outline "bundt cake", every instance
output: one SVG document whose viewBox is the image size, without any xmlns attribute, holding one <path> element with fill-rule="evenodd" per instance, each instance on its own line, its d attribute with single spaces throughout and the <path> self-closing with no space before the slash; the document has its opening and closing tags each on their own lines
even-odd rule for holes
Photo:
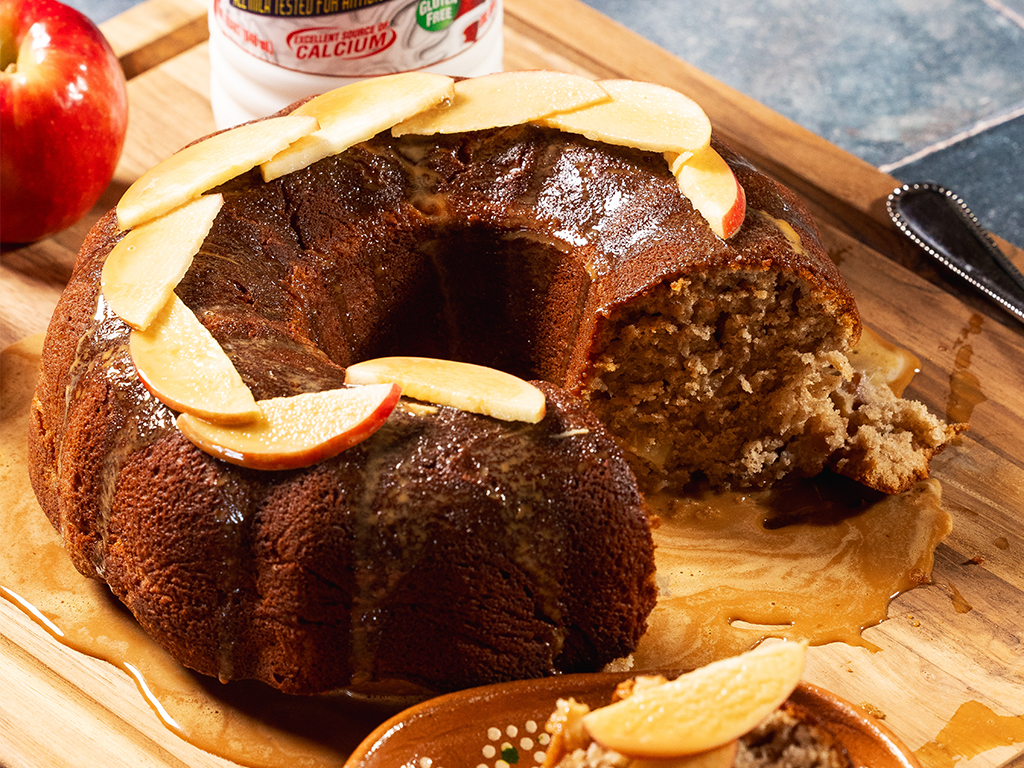
<svg viewBox="0 0 1024 768">
<path fill-rule="evenodd" d="M 175 413 L 142 385 L 129 351 L 129 329 L 100 290 L 104 261 L 124 235 L 117 211 L 104 216 L 88 235 L 49 329 L 33 411 L 31 477 L 39 499 L 81 573 L 104 579 L 150 633 L 186 665 L 223 679 L 255 677 L 292 693 L 402 683 L 437 691 L 507 679 L 597 668 L 635 648 L 654 600 L 652 542 L 634 472 L 645 489 L 680 487 L 700 477 L 721 484 L 764 484 L 790 472 L 810 474 L 830 466 L 901 488 L 923 470 L 901 471 L 905 455 L 929 456 L 953 435 L 943 424 L 909 432 L 886 410 L 870 444 L 849 433 L 864 402 L 841 394 L 853 379 L 846 354 L 861 329 L 853 297 L 820 245 L 810 217 L 795 197 L 714 140 L 746 194 L 746 216 L 738 232 L 723 239 L 685 196 L 662 152 L 607 143 L 533 121 L 442 135 L 380 133 L 270 181 L 248 169 L 216 187 L 224 202 L 175 292 L 217 342 L 257 400 L 344 387 L 346 366 L 385 354 L 471 361 L 535 381 L 546 397 L 547 415 L 537 424 L 507 422 L 445 406 L 403 402 L 371 438 L 308 468 L 266 471 L 232 465 L 198 448 L 176 428 Z"/>
</svg>

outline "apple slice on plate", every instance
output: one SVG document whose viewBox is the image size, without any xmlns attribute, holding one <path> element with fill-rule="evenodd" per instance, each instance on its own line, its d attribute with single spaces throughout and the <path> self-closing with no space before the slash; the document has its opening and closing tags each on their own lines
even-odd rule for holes
<svg viewBox="0 0 1024 768">
<path fill-rule="evenodd" d="M 101 273 L 101 290 L 106 300 L 121 319 L 136 330 L 145 330 L 169 300 L 202 244 L 223 204 L 222 195 L 202 196 L 159 218 L 147 222 L 128 232 L 108 254 Z"/>
<path fill-rule="evenodd" d="M 160 401 L 172 408 L 216 423 L 237 424 L 251 422 L 259 418 L 261 413 L 256 401 L 220 345 L 183 302 L 172 292 L 172 298 L 146 331 L 132 331 L 129 343 L 130 354 L 143 384 Z"/>
<path fill-rule="evenodd" d="M 426 135 L 458 133 L 521 124 L 562 112 L 574 110 L 611 99 L 606 91 L 594 81 L 575 74 L 543 70 L 524 70 L 497 73 L 460 81 L 454 85 L 454 97 L 450 105 L 439 106 L 420 113 L 395 126 L 392 130 L 393 135 L 418 134 Z"/>
<path fill-rule="evenodd" d="M 395 384 L 382 384 L 337 389 L 258 401 L 263 417 L 250 424 L 235 426 L 218 425 L 185 413 L 178 417 L 177 424 L 184 436 L 204 451 L 233 464 L 263 470 L 284 470 L 308 466 L 333 456 L 368 438 L 383 425 L 399 400 L 402 390 Z"/>
<path fill-rule="evenodd" d="M 359 81 L 333 90 L 308 101 L 292 112 L 293 116 L 308 115 L 316 118 L 321 127 L 261 164 L 263 179 L 269 181 L 312 164 L 323 158 L 339 153 L 378 134 L 411 116 L 452 98 L 454 94 L 452 77 L 422 72 L 407 72 Z"/>
<path fill-rule="evenodd" d="M 709 146 L 692 155 L 667 153 L 666 158 L 682 192 L 705 219 L 715 234 L 724 239 L 731 237 L 742 225 L 746 214 L 746 201 L 745 192 L 729 166 L 719 153 Z"/>
<path fill-rule="evenodd" d="M 346 382 L 356 384 L 373 384 L 393 381 L 401 386 L 403 394 L 411 398 L 509 421 L 540 422 L 544 417 L 546 410 L 546 398 L 538 388 L 520 378 L 488 367 L 441 359 L 413 357 L 388 357 L 368 360 L 349 366 L 346 371 Z"/>
<path fill-rule="evenodd" d="M 597 83 L 611 96 L 610 100 L 537 120 L 538 124 L 582 135 L 592 140 L 654 152 L 694 153 L 710 144 L 711 122 L 698 104 L 678 91 L 656 84 L 630 80 L 602 80 Z"/>
<path fill-rule="evenodd" d="M 712 751 L 729 744 L 748 732 L 784 702 L 796 688 L 804 668 L 805 644 L 795 642 L 784 642 L 758 648 L 705 666 L 662 685 L 645 688 L 623 700 L 589 713 L 583 717 L 583 725 L 593 740 L 602 746 L 632 757 L 651 759 L 675 758 Z"/>
<path fill-rule="evenodd" d="M 165 213 L 269 159 L 301 137 L 311 133 L 319 127 L 316 118 L 308 115 L 288 115 L 243 125 L 217 134 L 185 148 L 153 167 L 132 184 L 119 201 L 116 209 L 120 228 L 128 229 Z"/>
</svg>

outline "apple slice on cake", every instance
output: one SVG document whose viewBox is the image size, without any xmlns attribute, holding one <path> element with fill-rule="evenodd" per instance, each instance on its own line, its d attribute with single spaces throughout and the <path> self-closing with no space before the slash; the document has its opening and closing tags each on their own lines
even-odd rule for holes
<svg viewBox="0 0 1024 768">
<path fill-rule="evenodd" d="M 666 158 L 682 192 L 705 219 L 715 234 L 724 239 L 731 237 L 742 225 L 746 214 L 746 201 L 745 192 L 733 173 L 731 168 L 716 150 L 709 146 L 691 155 L 666 153 Z"/>
<path fill-rule="evenodd" d="M 408 134 L 432 135 L 475 131 L 521 124 L 566 111 L 571 111 L 609 100 L 609 94 L 597 83 L 581 76 L 568 73 L 542 70 L 523 70 L 497 73 L 459 81 L 454 85 L 454 97 L 450 104 L 438 106 L 415 115 L 392 128 L 392 134 L 397 137 Z"/>
<path fill-rule="evenodd" d="M 101 272 L 101 289 L 104 297 L 118 316 L 135 330 L 145 330 L 173 295 L 173 291 L 187 271 L 202 244 L 223 204 L 223 197 L 219 194 L 202 196 L 158 218 L 146 222 L 129 231 L 114 247 L 108 255 Z"/>
<path fill-rule="evenodd" d="M 252 394 L 219 344 L 183 302 L 172 292 L 172 298 L 146 331 L 132 331 L 129 343 L 130 353 L 142 384 L 159 400 L 175 410 L 190 413 L 197 417 L 222 424 L 242 424 L 258 419 L 261 413 Z"/>
<path fill-rule="evenodd" d="M 538 124 L 581 135 L 592 140 L 654 152 L 694 153 L 709 145 L 711 136 L 710 121 L 700 106 L 684 94 L 661 85 L 639 81 L 616 79 L 597 82 L 612 98 L 603 102 L 537 120 Z"/>
<path fill-rule="evenodd" d="M 321 128 L 279 152 L 260 166 L 263 178 L 268 181 L 308 166 L 326 157 L 337 154 L 386 130 L 409 117 L 452 98 L 454 94 L 452 77 L 424 72 L 408 72 L 360 81 L 333 90 L 310 100 L 291 112 L 292 116 L 314 116 Z"/>
<path fill-rule="evenodd" d="M 346 382 L 357 384 L 398 383 L 405 395 L 411 398 L 509 421 L 540 422 L 546 414 L 546 398 L 538 388 L 520 378 L 489 367 L 441 359 L 414 357 L 387 357 L 367 360 L 349 366 L 346 370 Z"/>
<path fill-rule="evenodd" d="M 258 401 L 262 416 L 256 421 L 241 426 L 219 425 L 183 412 L 176 420 L 183 435 L 204 451 L 235 465 L 264 470 L 283 470 L 305 467 L 334 456 L 368 438 L 383 425 L 399 400 L 402 390 L 395 384 L 381 384 L 343 388 Z"/>
<path fill-rule="evenodd" d="M 129 187 L 116 207 L 120 229 L 128 229 L 168 212 L 269 159 L 299 138 L 318 129 L 316 117 L 292 114 L 243 125 L 214 135 L 181 150 L 152 168 Z"/>
</svg>

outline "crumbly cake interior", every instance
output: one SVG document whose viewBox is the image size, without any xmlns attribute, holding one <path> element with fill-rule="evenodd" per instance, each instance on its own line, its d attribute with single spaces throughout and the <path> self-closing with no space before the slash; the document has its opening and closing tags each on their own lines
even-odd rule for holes
<svg viewBox="0 0 1024 768">
<path fill-rule="evenodd" d="M 905 489 L 910 483 L 928 476 L 930 460 L 956 436 L 967 429 L 967 423 L 948 424 L 931 414 L 923 403 L 898 397 L 885 385 L 860 372 L 855 372 L 854 376 L 832 395 L 832 400 L 839 412 L 848 420 L 848 440 L 831 460 L 832 466 L 841 473 L 854 478 L 871 487 L 891 493 Z"/>
<path fill-rule="evenodd" d="M 696 480 L 718 486 L 765 486 L 791 473 L 807 477 L 829 468 L 882 492 L 897 493 L 929 475 L 929 461 L 968 425 L 944 423 L 920 402 L 899 397 L 885 384 L 852 367 L 848 356 L 856 339 L 839 317 L 821 310 L 830 300 L 800 275 L 768 269 L 740 269 L 687 275 L 661 284 L 613 312 L 601 332 L 591 376 L 581 391 L 589 406 L 620 440 L 645 491 L 679 490 Z"/>
<path fill-rule="evenodd" d="M 621 310 L 606 330 L 592 380 L 587 384 L 586 396 L 592 409 L 622 441 L 649 490 L 686 482 L 698 474 L 717 484 L 738 480 L 764 484 L 794 470 L 809 475 L 821 470 L 829 455 L 843 445 L 846 423 L 829 398 L 852 373 L 844 352 L 847 339 L 834 316 L 820 312 L 821 299 L 800 277 L 772 270 L 745 270 L 688 275 L 661 286 Z"/>
</svg>

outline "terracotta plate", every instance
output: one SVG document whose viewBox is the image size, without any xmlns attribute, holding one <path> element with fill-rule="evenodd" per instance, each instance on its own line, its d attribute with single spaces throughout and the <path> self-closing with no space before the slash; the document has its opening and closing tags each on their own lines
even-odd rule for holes
<svg viewBox="0 0 1024 768">
<path fill-rule="evenodd" d="M 345 768 L 445 768 L 456 766 L 533 768 L 541 763 L 547 739 L 543 727 L 558 698 L 571 696 L 594 707 L 606 705 L 616 684 L 636 674 L 628 673 L 571 675 L 482 687 L 449 694 L 417 704 L 388 720 L 367 737 L 345 763 Z M 803 682 L 793 694 L 794 702 L 811 710 L 845 745 L 855 766 L 866 768 L 921 768 L 916 759 L 881 722 L 825 690 Z"/>
</svg>

